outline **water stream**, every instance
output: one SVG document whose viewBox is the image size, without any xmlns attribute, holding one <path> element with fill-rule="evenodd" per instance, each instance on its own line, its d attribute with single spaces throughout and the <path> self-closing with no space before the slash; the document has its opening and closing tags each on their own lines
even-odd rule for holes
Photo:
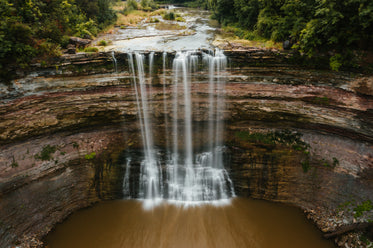
<svg viewBox="0 0 373 248">
<path fill-rule="evenodd" d="M 235 196 L 232 182 L 224 166 L 223 159 L 224 147 L 222 141 L 223 130 L 222 115 L 224 111 L 224 99 L 223 94 L 225 81 L 223 76 L 227 59 L 220 50 L 209 53 L 198 53 L 191 51 L 177 52 L 172 64 L 172 75 L 173 79 L 172 92 L 172 119 L 169 124 L 165 116 L 166 152 L 166 159 L 157 155 L 153 140 L 154 129 L 151 117 L 151 75 L 155 53 L 150 53 L 148 59 L 140 52 L 129 53 L 129 66 L 133 74 L 133 85 L 135 89 L 139 123 L 142 137 L 144 158 L 141 164 L 139 179 L 139 190 L 137 194 L 129 189 L 131 183 L 123 183 L 123 192 L 126 197 L 143 199 L 145 208 L 149 209 L 165 200 L 178 205 L 223 204 L 229 204 L 230 199 Z M 192 74 L 199 70 L 199 65 L 203 65 L 201 70 L 207 70 L 209 77 L 209 94 L 208 121 L 205 127 L 208 131 L 208 144 L 204 151 L 197 151 L 193 146 L 193 129 L 192 112 L 193 104 L 191 94 L 191 88 L 194 83 Z M 165 76 L 167 53 L 163 54 L 163 81 Z M 127 169 L 123 180 L 129 180 L 131 171 Z M 144 64 L 148 60 L 149 74 L 145 75 Z M 163 109 L 167 112 L 167 106 L 165 100 Z M 164 81 L 163 94 L 167 90 Z M 131 166 L 129 161 L 127 167 Z"/>
</svg>

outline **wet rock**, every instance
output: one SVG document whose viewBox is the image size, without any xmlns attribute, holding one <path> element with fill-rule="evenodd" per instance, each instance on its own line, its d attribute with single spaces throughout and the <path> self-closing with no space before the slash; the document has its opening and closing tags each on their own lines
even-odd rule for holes
<svg viewBox="0 0 373 248">
<path fill-rule="evenodd" d="M 252 49 L 240 52 L 227 52 L 231 59 L 232 69 L 226 75 L 225 97 L 226 111 L 221 114 L 221 120 L 225 122 L 227 143 L 231 151 L 232 163 L 229 169 L 238 195 L 294 204 L 309 212 L 309 216 L 322 231 L 332 231 L 339 225 L 353 223 L 353 216 L 335 211 L 338 205 L 353 197 L 359 200 L 372 198 L 371 173 L 372 169 L 372 98 L 357 91 L 355 86 L 369 85 L 369 77 L 360 81 L 334 73 L 299 70 L 285 65 L 282 55 L 276 57 L 275 52 Z M 105 72 L 114 72 L 111 53 L 92 54 L 79 53 L 63 55 L 53 67 L 41 70 L 12 82 L 10 86 L 1 89 L 0 130 L 0 219 L 8 229 L 0 229 L 0 246 L 6 246 L 24 234 L 42 236 L 70 213 L 101 199 L 111 199 L 116 197 L 116 180 L 121 179 L 120 169 L 112 165 L 120 150 L 128 147 L 141 149 L 141 132 L 138 125 L 136 98 L 126 60 L 127 54 L 116 53 L 120 73 L 99 74 Z M 154 138 L 155 144 L 162 149 L 165 145 L 163 120 L 173 120 L 172 105 L 173 84 L 171 77 L 167 79 L 165 90 L 159 85 L 160 75 L 154 74 L 149 97 L 152 101 L 152 120 L 159 125 Z M 267 144 L 263 141 L 237 140 L 240 132 L 269 132 L 286 129 L 301 132 L 303 140 L 310 144 L 310 168 L 306 173 L 301 164 L 306 154 L 287 145 Z M 208 120 L 208 75 L 202 73 L 198 75 L 199 83 L 192 84 L 193 108 L 193 117 L 196 126 Z M 58 148 L 50 161 L 42 161 L 35 158 L 46 144 Z M 84 159 L 84 155 L 95 152 L 99 158 L 107 150 L 106 154 L 114 154 L 109 160 L 104 156 L 98 165 Z M 196 131 L 194 141 L 199 150 L 204 146 L 203 130 Z M 271 63 L 272 67 L 248 66 L 259 61 Z M 332 165 L 334 156 L 340 163 L 333 167 L 324 165 L 323 159 Z M 155 53 L 155 64 L 162 66 L 160 53 Z M 57 68 L 62 74 L 46 76 L 45 70 L 56 73 Z M 35 216 L 25 224 L 29 216 Z"/>
</svg>

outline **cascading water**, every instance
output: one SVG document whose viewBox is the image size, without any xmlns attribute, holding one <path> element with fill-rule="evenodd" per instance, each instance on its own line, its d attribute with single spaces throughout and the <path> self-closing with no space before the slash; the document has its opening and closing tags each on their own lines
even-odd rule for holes
<svg viewBox="0 0 373 248">
<path fill-rule="evenodd" d="M 203 64 L 208 68 L 209 76 L 209 92 L 208 121 L 205 127 L 208 131 L 208 144 L 206 150 L 197 152 L 193 145 L 194 138 L 193 133 L 194 128 L 199 128 L 192 122 L 192 101 L 191 90 L 193 83 L 192 77 L 193 73 L 198 71 L 199 63 L 199 56 L 197 52 L 178 52 L 173 61 L 172 109 L 168 109 L 166 99 L 166 62 L 167 54 L 163 52 L 163 110 L 170 113 L 170 122 L 165 115 L 166 153 L 165 158 L 157 155 L 153 142 L 153 129 L 150 114 L 150 88 L 146 81 L 144 69 L 145 55 L 138 53 L 134 53 L 136 60 L 136 72 L 132 53 L 128 55 L 129 66 L 132 72 L 142 138 L 144 146 L 144 158 L 141 164 L 139 180 L 139 192 L 136 198 L 144 199 L 144 208 L 149 208 L 159 203 L 163 200 L 177 204 L 186 205 L 196 205 L 205 203 L 218 204 L 228 204 L 230 198 L 235 196 L 232 183 L 227 172 L 224 167 L 223 159 L 224 147 L 222 142 L 224 103 L 224 83 L 223 72 L 226 66 L 226 58 L 222 52 L 218 51 L 214 53 L 203 53 Z M 149 58 L 149 75 L 150 81 L 153 67 L 154 53 L 150 53 Z M 129 183 L 123 182 L 123 191 L 126 196 L 131 196 Z M 128 161 L 124 180 L 129 180 L 129 171 L 130 161 Z"/>
<path fill-rule="evenodd" d="M 117 66 L 117 58 L 116 60 L 114 51 L 112 51 L 112 55 L 113 63 L 115 70 L 116 73 L 118 71 Z"/>
</svg>

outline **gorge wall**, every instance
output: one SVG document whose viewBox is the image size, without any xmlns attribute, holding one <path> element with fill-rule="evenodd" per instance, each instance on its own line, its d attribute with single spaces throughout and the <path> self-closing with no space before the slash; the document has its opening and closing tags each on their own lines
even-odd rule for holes
<svg viewBox="0 0 373 248">
<path fill-rule="evenodd" d="M 226 51 L 229 61 L 229 68 L 226 73 L 225 110 L 220 117 L 225 126 L 224 140 L 229 156 L 228 168 L 238 196 L 249 197 L 294 204 L 304 209 L 323 232 L 333 231 L 339 226 L 355 222 L 364 222 L 373 218 L 372 210 L 366 210 L 359 216 L 352 210 L 364 202 L 373 201 L 373 77 L 304 69 L 288 63 L 289 55 L 257 50 L 249 51 Z M 0 115 L 0 246 L 39 244 L 41 238 L 52 229 L 54 225 L 76 210 L 90 205 L 100 200 L 121 198 L 123 177 L 125 169 L 124 153 L 129 150 L 135 153 L 142 147 L 140 130 L 138 124 L 136 99 L 126 54 L 115 54 L 119 71 L 115 73 L 111 53 L 79 54 L 63 58 L 46 68 L 34 65 L 32 72 L 0 87 L 1 106 Z M 166 74 L 162 70 L 162 53 L 155 53 L 151 87 L 152 119 L 158 127 L 154 133 L 155 145 L 161 149 L 166 146 L 164 119 L 183 118 L 174 116 L 171 111 L 173 79 L 171 73 L 171 62 L 174 55 L 169 53 Z M 193 121 L 197 127 L 207 121 L 208 96 L 208 76 L 203 72 L 193 74 L 194 82 L 192 86 Z M 193 132 L 195 147 L 204 146 L 203 129 L 196 128 Z M 345 236 L 337 240 L 340 244 L 350 242 L 354 238 Z"/>
</svg>

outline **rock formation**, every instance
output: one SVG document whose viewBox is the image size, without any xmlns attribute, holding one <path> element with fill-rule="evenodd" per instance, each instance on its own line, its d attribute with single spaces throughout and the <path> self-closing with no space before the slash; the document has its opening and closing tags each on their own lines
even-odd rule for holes
<svg viewBox="0 0 373 248">
<path fill-rule="evenodd" d="M 238 195 L 293 204 L 302 208 L 323 232 L 331 232 L 340 226 L 354 222 L 363 222 L 372 217 L 372 212 L 368 210 L 357 216 L 355 212 L 342 211 L 341 207 L 352 201 L 351 209 L 366 201 L 373 201 L 373 106 L 371 78 L 327 71 L 308 70 L 287 63 L 288 54 L 278 54 L 266 51 L 227 51 L 231 66 L 226 75 L 226 111 L 221 115 L 225 125 L 225 142 L 231 158 L 229 170 Z M 142 147 L 138 125 L 135 94 L 126 59 L 126 54 L 116 54 L 119 72 L 115 74 L 111 53 L 100 53 L 91 55 L 79 54 L 67 55 L 49 67 L 41 68 L 35 64 L 31 73 L 0 87 L 0 247 L 6 247 L 12 244 L 29 244 L 43 237 L 56 224 L 74 211 L 101 200 L 120 198 L 124 170 L 123 151 L 130 149 L 135 151 Z M 167 109 L 171 109 L 172 100 L 172 78 L 168 70 L 166 74 L 166 94 L 163 93 L 161 54 L 156 52 L 152 86 L 152 118 L 162 128 L 164 117 L 173 118 L 171 111 L 164 112 L 163 104 L 165 99 Z M 207 97 L 207 74 L 195 75 L 199 83 L 192 86 L 193 110 L 193 121 L 197 124 L 206 121 Z M 155 144 L 160 147 L 165 146 L 163 130 L 155 134 Z M 202 145 L 202 140 L 194 140 Z"/>
</svg>

